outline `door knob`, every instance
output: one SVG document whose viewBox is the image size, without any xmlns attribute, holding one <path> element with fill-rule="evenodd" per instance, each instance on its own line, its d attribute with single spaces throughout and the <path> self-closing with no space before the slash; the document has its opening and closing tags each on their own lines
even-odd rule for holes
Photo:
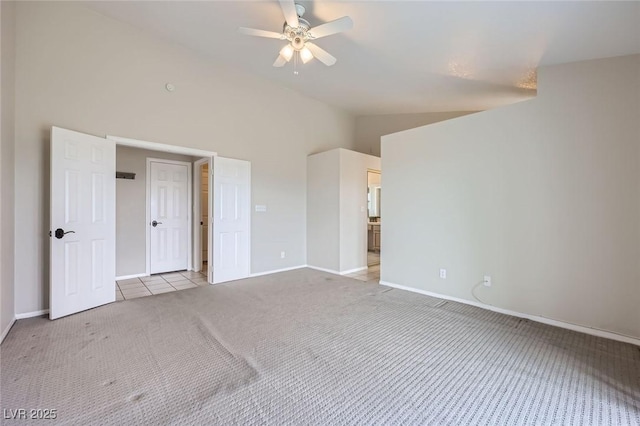
<svg viewBox="0 0 640 426">
<path fill-rule="evenodd" d="M 162 224 L 162 222 L 158 222 L 155 220 L 153 220 L 151 224 L 153 227 L 157 227 L 157 225 Z"/>
<path fill-rule="evenodd" d="M 54 231 L 54 234 L 57 239 L 62 239 L 64 236 L 65 235 L 69 233 L 75 233 L 75 231 L 66 231 L 66 232 L 61 228 L 59 228 Z"/>
</svg>

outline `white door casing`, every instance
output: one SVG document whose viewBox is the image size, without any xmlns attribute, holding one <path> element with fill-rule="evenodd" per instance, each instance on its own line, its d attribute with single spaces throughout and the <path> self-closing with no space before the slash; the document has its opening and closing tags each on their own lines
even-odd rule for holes
<svg viewBox="0 0 640 426">
<path fill-rule="evenodd" d="M 214 194 L 212 207 L 215 211 L 213 217 L 213 283 L 219 283 L 244 278 L 249 275 L 250 265 L 250 203 L 251 163 L 247 161 L 224 158 L 216 156 L 213 163 L 213 188 Z"/>
<path fill-rule="evenodd" d="M 149 210 L 148 225 L 149 233 L 149 268 L 151 274 L 190 269 L 191 227 L 190 221 L 191 211 L 191 163 L 154 159 L 147 159 L 149 182 L 148 181 L 149 196 L 148 202 Z"/>
<path fill-rule="evenodd" d="M 50 254 L 50 319 L 54 319 L 115 301 L 115 143 L 109 140 L 52 126 L 51 135 L 50 215 L 51 223 Z"/>
</svg>

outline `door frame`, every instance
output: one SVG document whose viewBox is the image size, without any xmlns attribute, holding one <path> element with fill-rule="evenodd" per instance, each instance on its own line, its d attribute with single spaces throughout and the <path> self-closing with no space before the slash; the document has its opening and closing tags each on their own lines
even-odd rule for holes
<svg viewBox="0 0 640 426">
<path fill-rule="evenodd" d="M 150 228 L 151 216 L 150 208 L 151 200 L 151 163 L 161 163 L 177 165 L 183 165 L 187 167 L 187 183 L 188 187 L 187 204 L 187 209 L 193 209 L 193 204 L 192 199 L 193 195 L 192 174 L 192 163 L 184 161 L 168 160 L 158 158 L 146 157 L 146 191 L 145 195 L 146 207 L 146 245 L 145 249 L 146 253 L 146 273 L 149 277 L 151 266 L 151 232 Z M 187 227 L 187 270 L 193 271 L 193 228 L 191 211 L 187 215 L 188 222 Z"/>
<path fill-rule="evenodd" d="M 200 171 L 201 165 L 208 164 L 208 210 L 207 221 L 208 228 L 207 261 L 208 269 L 207 273 L 209 273 L 212 262 L 211 252 L 212 248 L 212 238 L 211 240 L 213 226 L 212 205 L 212 186 L 213 182 L 212 163 L 213 159 L 211 157 L 207 158 L 203 158 L 194 162 L 193 183 L 193 231 L 193 253 L 194 271 L 199 272 L 203 263 L 202 254 L 202 239 L 199 224 L 201 220 L 201 203 L 199 194 L 202 188 Z"/>
<path fill-rule="evenodd" d="M 193 156 L 194 157 L 208 157 L 210 170 L 212 170 L 213 164 L 213 157 L 218 156 L 217 152 L 199 149 L 147 141 L 121 137 L 112 135 L 106 135 L 106 139 L 113 140 L 117 146 L 124 146 L 143 149 Z M 207 273 L 207 281 L 212 284 L 212 278 L 211 262 L 209 261 L 209 267 Z M 213 191 L 210 189 L 208 196 L 209 205 L 212 206 L 213 198 Z M 212 246 L 210 237 L 208 247 L 209 259 L 212 259 Z M 150 272 L 149 263 L 145 272 L 146 276 L 149 276 Z M 193 247 L 189 249 L 192 251 Z"/>
</svg>

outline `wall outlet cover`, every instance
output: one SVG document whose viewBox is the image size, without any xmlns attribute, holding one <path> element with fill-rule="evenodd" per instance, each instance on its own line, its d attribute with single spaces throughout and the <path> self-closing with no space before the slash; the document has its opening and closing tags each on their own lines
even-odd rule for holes
<svg viewBox="0 0 640 426">
<path fill-rule="evenodd" d="M 487 287 L 491 287 L 492 283 L 492 281 L 491 276 L 484 276 L 483 284 Z"/>
<path fill-rule="evenodd" d="M 440 278 L 442 279 L 446 279 L 446 275 L 447 273 L 446 269 L 440 269 L 439 274 Z"/>
</svg>

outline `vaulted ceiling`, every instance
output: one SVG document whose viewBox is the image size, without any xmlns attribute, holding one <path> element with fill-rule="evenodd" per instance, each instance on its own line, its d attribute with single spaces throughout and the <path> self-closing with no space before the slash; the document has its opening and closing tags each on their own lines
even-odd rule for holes
<svg viewBox="0 0 640 426">
<path fill-rule="evenodd" d="M 333 67 L 327 67 L 316 60 L 300 66 L 298 75 L 293 74 L 292 63 L 278 69 L 271 66 L 285 41 L 240 35 L 237 31 L 239 25 L 281 32 L 284 20 L 278 1 L 159 2 L 86 2 L 87 6 L 99 12 L 195 50 L 226 66 L 252 73 L 358 115 L 376 114 L 487 109 L 528 98 L 535 94 L 535 69 L 539 66 L 606 57 L 640 53 L 640 2 L 468 2 L 386 1 L 300 1 L 307 9 L 305 16 L 312 26 L 346 15 L 354 20 L 354 28 L 348 32 L 320 39 L 316 43 L 339 59 Z"/>
</svg>

